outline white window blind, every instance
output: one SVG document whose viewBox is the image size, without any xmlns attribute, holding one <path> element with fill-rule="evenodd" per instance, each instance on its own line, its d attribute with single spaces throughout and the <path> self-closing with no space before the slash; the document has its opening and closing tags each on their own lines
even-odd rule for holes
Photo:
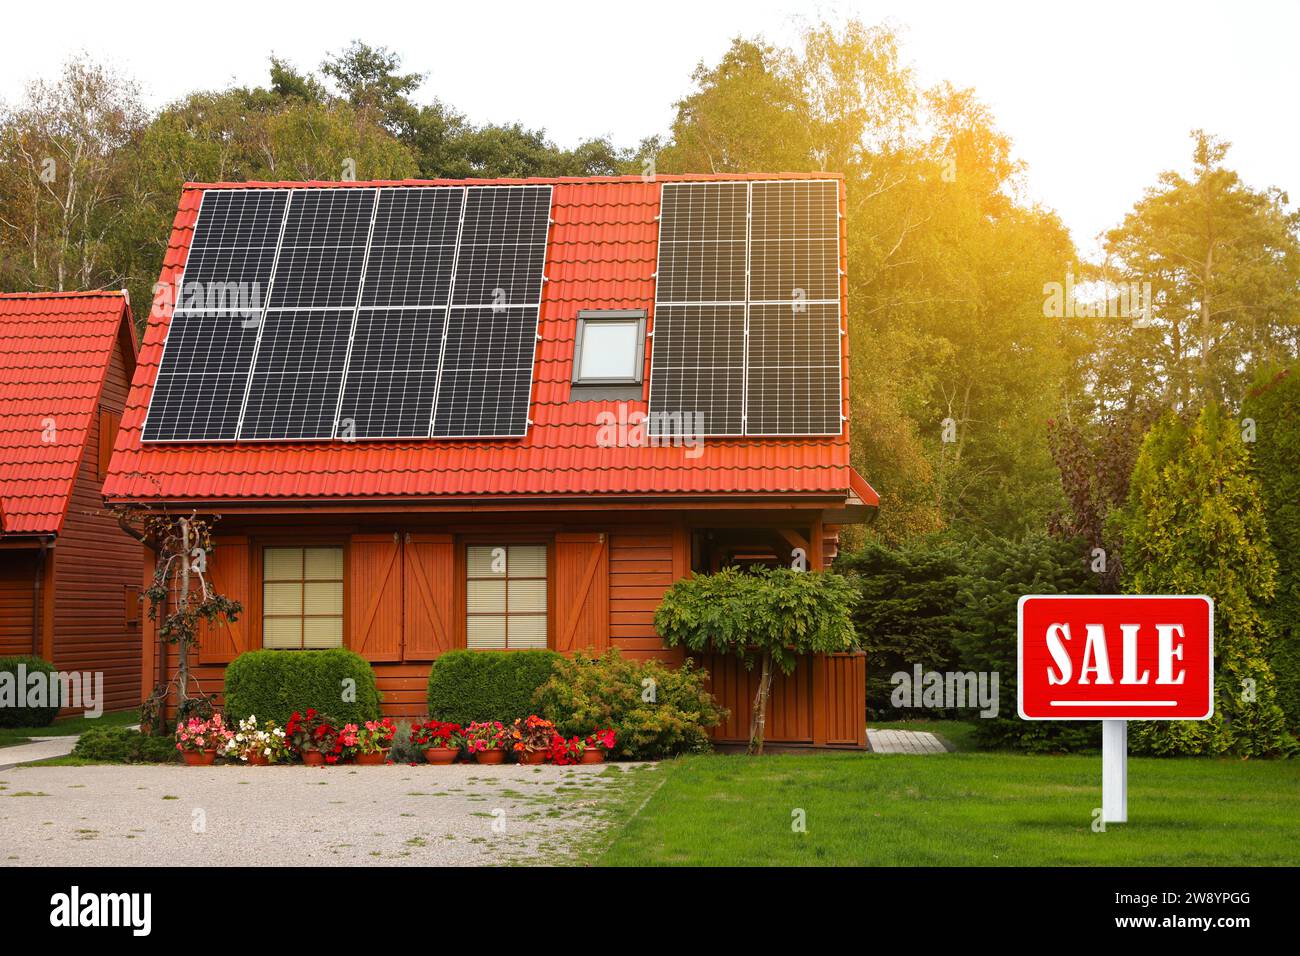
<svg viewBox="0 0 1300 956">
<path fill-rule="evenodd" d="M 270 649 L 321 649 L 343 646 L 343 549 L 338 547 L 268 547 L 263 550 L 263 647 Z"/>
<path fill-rule="evenodd" d="M 470 545 L 466 553 L 467 580 L 466 585 L 467 647 L 473 649 L 546 648 L 547 641 L 547 554 L 545 545 Z"/>
</svg>

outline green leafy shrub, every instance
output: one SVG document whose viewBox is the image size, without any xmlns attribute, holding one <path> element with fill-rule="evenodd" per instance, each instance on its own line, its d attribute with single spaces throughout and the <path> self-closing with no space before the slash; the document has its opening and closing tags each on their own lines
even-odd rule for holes
<svg viewBox="0 0 1300 956">
<path fill-rule="evenodd" d="M 727 715 L 705 688 L 707 674 L 687 660 L 680 668 L 671 668 L 657 660 L 638 661 L 624 658 L 617 648 L 612 648 L 595 661 L 583 653 L 557 663 L 550 679 L 538 690 L 534 700 L 536 712 L 555 722 L 557 732 L 566 737 L 588 735 L 597 729 L 612 728 L 616 733 L 615 755 L 630 759 L 658 759 L 684 753 L 704 752 L 711 749 L 707 729 L 718 725 Z"/>
<path fill-rule="evenodd" d="M 1169 412 L 1156 423 L 1145 438 L 1132 476 L 1128 501 L 1112 518 L 1121 530 L 1124 544 L 1124 589 L 1131 594 L 1206 594 L 1214 600 L 1215 712 L 1207 721 L 1138 722 L 1130 742 L 1134 752 L 1164 755 L 1235 754 L 1246 757 L 1293 753 L 1297 745 L 1287 729 L 1268 655 L 1274 629 L 1264 613 L 1276 593 L 1278 564 L 1272 550 L 1260 486 L 1254 478 L 1240 425 L 1215 406 L 1206 406 L 1194 422 L 1185 422 Z"/>
<path fill-rule="evenodd" d="M 4 701 L 0 706 L 0 727 L 42 727 L 51 724 L 59 712 L 58 703 L 47 701 L 48 706 L 11 706 L 9 701 Z M 18 667 L 24 665 L 24 675 L 39 672 L 49 675 L 55 674 L 55 667 L 49 662 L 35 656 L 0 657 L 0 674 L 8 674 L 12 677 L 0 677 L 0 681 L 10 685 L 15 701 L 26 692 L 19 684 Z M 51 686 L 47 683 L 46 688 L 48 693 Z"/>
<path fill-rule="evenodd" d="M 1263 610 L 1273 626 L 1267 656 L 1277 684 L 1277 698 L 1292 734 L 1300 734 L 1300 466 L 1300 363 L 1281 370 L 1267 369 L 1260 372 L 1242 407 L 1242 416 L 1255 422 L 1256 434 L 1251 449 L 1252 472 L 1263 496 L 1270 541 L 1277 564 L 1276 592 L 1272 603 Z"/>
<path fill-rule="evenodd" d="M 310 707 L 328 716 L 336 726 L 379 719 L 381 698 L 371 664 L 357 654 L 342 647 L 319 651 L 256 650 L 242 654 L 227 667 L 225 682 L 225 714 L 231 724 L 254 715 L 260 721 L 271 719 L 284 726 L 295 711 L 304 712 Z"/>
<path fill-rule="evenodd" d="M 147 736 L 132 728 L 113 727 L 109 728 L 93 728 L 82 733 L 72 751 L 72 756 L 88 760 L 116 763 L 165 763 L 178 761 L 176 742 L 172 736 L 161 737 Z"/>
<path fill-rule="evenodd" d="M 476 721 L 499 721 L 507 723 L 532 712 L 534 692 L 549 679 L 556 664 L 563 659 L 562 655 L 548 650 L 494 651 L 455 650 L 443 654 L 432 664 L 428 682 L 428 708 L 431 719 L 466 724 Z"/>
</svg>

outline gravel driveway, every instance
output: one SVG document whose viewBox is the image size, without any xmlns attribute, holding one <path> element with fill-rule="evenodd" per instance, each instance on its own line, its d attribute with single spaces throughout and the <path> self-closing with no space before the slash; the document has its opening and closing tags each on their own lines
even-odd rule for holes
<svg viewBox="0 0 1300 956">
<path fill-rule="evenodd" d="M 16 768 L 0 772 L 0 863 L 7 865 L 347 865 L 485 865 L 572 862 L 597 843 L 611 816 L 659 776 L 653 765 L 499 767 L 459 764 L 451 766 L 305 767 L 66 766 Z"/>
</svg>

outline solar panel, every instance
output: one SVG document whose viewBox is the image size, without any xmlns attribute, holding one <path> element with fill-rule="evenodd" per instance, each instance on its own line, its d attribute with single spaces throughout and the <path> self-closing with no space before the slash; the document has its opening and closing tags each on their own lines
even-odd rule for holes
<svg viewBox="0 0 1300 956">
<path fill-rule="evenodd" d="M 648 429 L 652 435 L 672 435 L 697 431 L 702 426 L 707 435 L 743 435 L 744 344 L 748 215 L 748 184 L 743 182 L 665 183 L 662 193 Z"/>
<path fill-rule="evenodd" d="M 334 307 L 355 308 L 376 198 L 376 189 L 341 188 L 293 190 L 275 270 L 269 308 L 315 308 Z"/>
<path fill-rule="evenodd" d="M 751 191 L 750 286 L 747 337 L 746 433 L 753 435 L 803 435 L 838 434 L 842 429 L 838 182 L 830 181 L 753 182 Z"/>
<path fill-rule="evenodd" d="M 265 318 L 248 389 L 248 395 L 239 436 L 241 440 L 328 439 L 332 438 L 354 315 L 351 310 L 336 309 L 314 310 L 269 310 Z"/>
<path fill-rule="evenodd" d="M 177 302 L 143 435 L 145 441 L 183 441 L 435 437 L 508 437 L 526 434 L 551 198 L 550 186 L 210 190 L 204 193 L 182 285 L 192 296 Z"/>
<path fill-rule="evenodd" d="M 446 318 L 446 305 L 435 308 L 362 309 L 358 316 L 340 410 L 337 437 L 345 439 L 428 437 Z"/>
<path fill-rule="evenodd" d="M 142 438 L 147 441 L 233 440 L 236 436 L 239 415 L 289 195 L 285 190 L 208 190 L 202 199 Z"/>
<path fill-rule="evenodd" d="M 682 414 L 700 413 L 705 435 L 820 435 L 841 433 L 839 187 L 836 181 L 795 180 L 771 182 L 666 183 L 662 188 L 660 232 L 649 405 L 651 434 L 676 435 L 701 423 Z"/>
<path fill-rule="evenodd" d="M 381 189 L 341 404 L 336 438 L 428 438 L 465 196 L 464 188 L 429 187 Z"/>
<path fill-rule="evenodd" d="M 757 435 L 792 435 L 837 433 L 840 428 L 841 403 L 840 310 L 836 303 L 814 303 L 797 309 L 788 304 L 750 305 L 749 320 L 746 414 L 747 433 Z"/>
<path fill-rule="evenodd" d="M 439 438 L 474 437 L 516 437 L 526 434 L 551 200 L 551 186 L 486 186 L 468 188 L 455 270 L 431 434 Z"/>
</svg>

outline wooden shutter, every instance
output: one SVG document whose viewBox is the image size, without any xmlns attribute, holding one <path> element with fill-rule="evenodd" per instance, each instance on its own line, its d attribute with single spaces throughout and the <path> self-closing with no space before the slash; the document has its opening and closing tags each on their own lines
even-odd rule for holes
<svg viewBox="0 0 1300 956">
<path fill-rule="evenodd" d="M 247 536 L 220 536 L 213 539 L 213 548 L 207 557 L 207 579 L 216 592 L 241 604 L 243 609 L 234 622 L 225 621 L 214 626 L 201 625 L 199 639 L 199 663 L 204 664 L 229 663 L 249 648 L 250 578 L 249 542 Z"/>
<path fill-rule="evenodd" d="M 601 653 L 608 647 L 609 627 L 608 536 L 602 533 L 561 533 L 556 535 L 555 588 L 555 612 L 556 620 L 554 650 L 565 653 L 593 648 L 596 653 Z"/>
<path fill-rule="evenodd" d="M 349 624 L 347 636 L 347 646 L 370 661 L 397 661 L 401 659 L 402 641 L 402 560 L 400 540 L 396 533 L 351 536 L 346 577 Z"/>
<path fill-rule="evenodd" d="M 451 534 L 416 534 L 405 535 L 404 587 L 405 661 L 425 661 L 434 659 L 444 652 L 460 645 L 459 636 L 454 627 L 455 569 L 453 540 Z"/>
</svg>

